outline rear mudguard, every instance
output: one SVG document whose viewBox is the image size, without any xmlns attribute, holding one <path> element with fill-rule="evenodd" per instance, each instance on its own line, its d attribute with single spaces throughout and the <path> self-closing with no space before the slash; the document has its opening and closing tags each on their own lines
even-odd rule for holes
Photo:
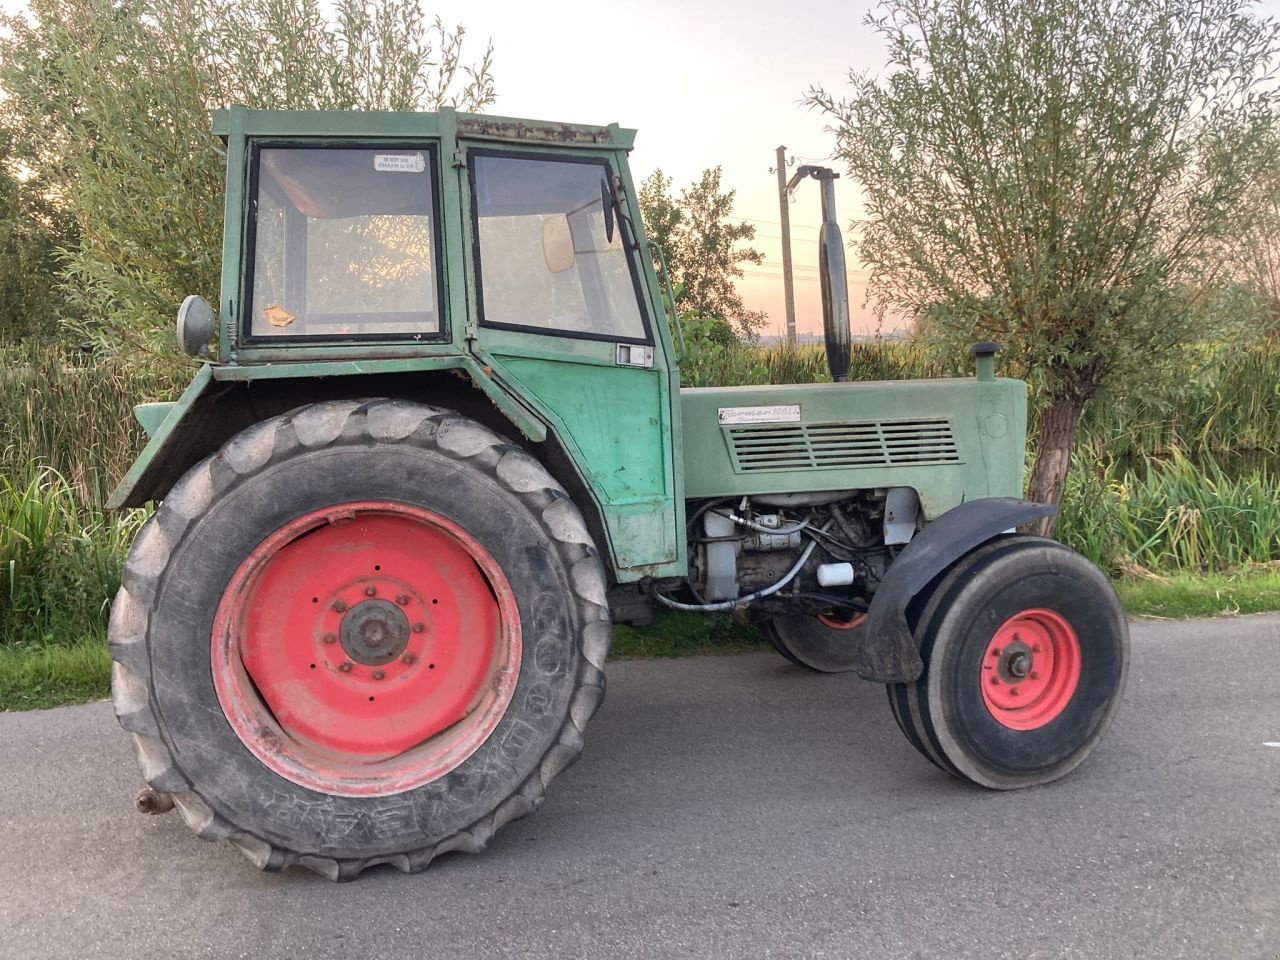
<svg viewBox="0 0 1280 960">
<path fill-rule="evenodd" d="M 994 537 L 1019 525 L 1054 515 L 1057 507 L 1010 498 L 988 498 L 968 501 L 946 512 L 930 523 L 911 540 L 889 567 L 872 599 L 863 633 L 867 637 L 857 671 L 862 678 L 885 683 L 903 683 L 915 681 L 922 675 L 924 665 L 907 616 L 908 605 L 927 585 L 968 552 Z"/>
</svg>

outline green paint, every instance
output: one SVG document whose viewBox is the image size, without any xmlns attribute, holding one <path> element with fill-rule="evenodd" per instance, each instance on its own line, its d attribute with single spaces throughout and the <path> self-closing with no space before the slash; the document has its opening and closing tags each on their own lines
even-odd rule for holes
<svg viewBox="0 0 1280 960">
<path fill-rule="evenodd" d="M 453 113 L 333 113 L 309 111 L 253 111 L 238 107 L 214 113 L 214 130 L 227 142 L 227 175 L 218 363 L 204 366 L 177 404 L 139 408 L 138 417 L 152 438 L 110 501 L 122 504 L 153 462 L 177 456 L 170 441 L 216 382 L 263 380 L 310 382 L 317 378 L 453 370 L 476 385 L 530 443 L 559 447 L 586 498 L 580 505 L 605 534 L 601 550 L 619 582 L 686 573 L 685 498 L 905 486 L 916 487 L 929 517 L 971 497 L 1021 494 L 1026 390 L 1021 382 L 967 380 L 682 390 L 659 282 L 648 254 L 635 187 L 626 161 L 635 132 L 615 126 L 572 125 Z M 256 146 L 364 145 L 433 148 L 437 159 L 432 262 L 442 287 L 440 335 L 422 341 L 324 338 L 246 343 L 241 336 L 250 251 L 252 150 Z M 570 333 L 504 330 L 481 326 L 468 154 L 473 148 L 542 158 L 573 157 L 607 162 L 625 218 L 639 234 L 630 252 L 653 342 L 652 367 L 619 365 L 618 344 Z M 721 425 L 720 408 L 799 406 L 794 423 Z"/>
<path fill-rule="evenodd" d="M 213 367 L 207 364 L 202 366 L 177 402 L 173 405 L 174 409 L 170 412 L 150 437 L 146 446 L 108 500 L 106 508 L 110 510 L 118 509 L 124 503 L 151 463 L 162 456 L 169 438 L 174 434 L 212 380 Z"/>
<path fill-rule="evenodd" d="M 176 405 L 170 402 L 157 402 L 140 404 L 134 407 L 133 411 L 136 419 L 148 437 L 154 436 Z"/>
<path fill-rule="evenodd" d="M 904 485 L 916 489 L 928 518 L 969 499 L 990 496 L 1021 496 L 1025 446 L 1026 387 L 1020 380 L 941 380 L 685 389 L 681 392 L 686 496 L 691 498 L 769 493 L 872 489 Z M 782 409 L 796 406 L 800 409 L 794 422 L 721 424 L 721 413 L 742 419 L 791 416 Z"/>
</svg>

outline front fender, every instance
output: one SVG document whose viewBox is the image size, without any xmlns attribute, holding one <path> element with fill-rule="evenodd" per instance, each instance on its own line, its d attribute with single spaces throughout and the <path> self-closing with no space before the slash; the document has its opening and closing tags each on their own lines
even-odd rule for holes
<svg viewBox="0 0 1280 960">
<path fill-rule="evenodd" d="M 946 512 L 930 523 L 912 539 L 888 568 L 871 602 L 864 630 L 867 639 L 858 673 L 866 679 L 887 683 L 913 682 L 921 676 L 924 666 L 907 617 L 907 609 L 912 600 L 934 579 L 967 553 L 1001 533 L 1023 524 L 1057 514 L 1056 506 L 1006 498 L 987 498 L 968 501 Z"/>
</svg>

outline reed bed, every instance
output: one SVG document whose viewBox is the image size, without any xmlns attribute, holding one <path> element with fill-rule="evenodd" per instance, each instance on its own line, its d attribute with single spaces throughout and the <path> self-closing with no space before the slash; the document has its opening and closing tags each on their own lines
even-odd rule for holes
<svg viewBox="0 0 1280 960">
<path fill-rule="evenodd" d="M 83 510 L 73 485 L 53 469 L 32 464 L 22 475 L 0 474 L 0 643 L 66 643 L 104 632 L 109 603 L 118 588 L 125 552 L 145 517 L 145 510 L 116 514 Z"/>
<path fill-rule="evenodd" d="M 1233 475 L 1224 470 L 1211 455 L 1205 454 L 1195 460 L 1175 449 L 1165 458 L 1147 457 L 1141 470 L 1084 462 L 1077 456 L 1068 484 L 1057 536 L 1112 574 L 1140 574 L 1161 571 L 1215 571 L 1280 561 L 1280 506 L 1274 469 L 1262 463 Z"/>
</svg>

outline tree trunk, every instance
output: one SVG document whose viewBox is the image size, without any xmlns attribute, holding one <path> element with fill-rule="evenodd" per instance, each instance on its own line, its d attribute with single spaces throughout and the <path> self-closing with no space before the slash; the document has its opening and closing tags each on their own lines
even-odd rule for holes
<svg viewBox="0 0 1280 960">
<path fill-rule="evenodd" d="M 1035 444 L 1035 452 L 1028 490 L 1028 499 L 1035 502 L 1061 504 L 1080 420 L 1087 398 L 1073 393 L 1050 397 L 1040 416 Z M 1052 536 L 1058 518 L 1054 516 L 1026 525 L 1026 531 L 1044 536 Z"/>
</svg>

